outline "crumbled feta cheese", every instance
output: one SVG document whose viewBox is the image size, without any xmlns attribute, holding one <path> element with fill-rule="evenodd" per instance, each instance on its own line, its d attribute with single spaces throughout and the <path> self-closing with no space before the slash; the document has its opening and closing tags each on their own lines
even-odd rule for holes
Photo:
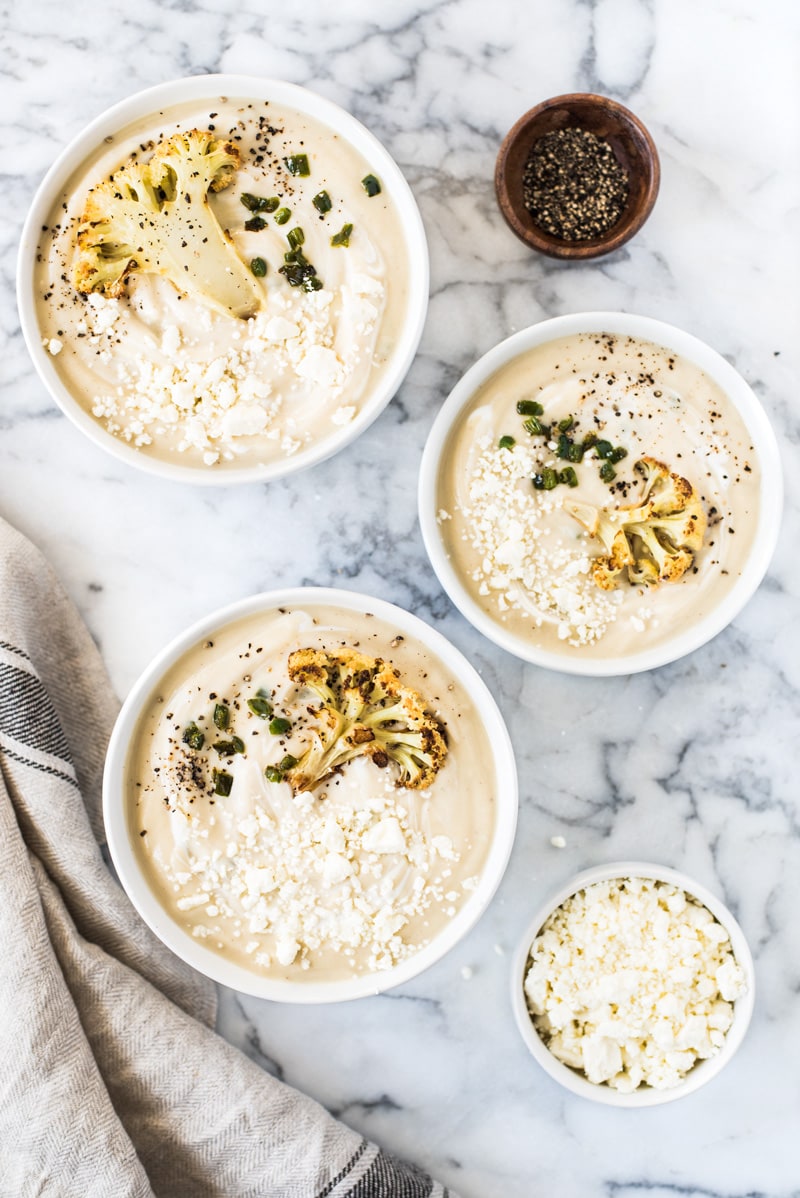
<svg viewBox="0 0 800 1198">
<path fill-rule="evenodd" d="M 440 859 L 460 860 L 449 837 L 436 837 L 440 852 L 419 828 L 389 779 L 384 779 L 381 788 L 367 796 L 331 799 L 304 792 L 287 799 L 294 814 L 284 811 L 280 818 L 260 805 L 239 820 L 220 813 L 227 826 L 224 847 L 194 856 L 191 870 L 170 871 L 167 879 L 180 893 L 176 906 L 188 914 L 202 907 L 209 920 L 241 918 L 249 939 L 244 950 L 257 964 L 274 960 L 285 967 L 306 962 L 310 953 L 323 946 L 335 952 L 362 949 L 369 969 L 387 969 L 419 949 L 402 934 L 409 921 L 437 906 L 448 916 L 454 915 L 460 892 L 446 889 L 434 866 Z M 209 830 L 195 827 L 197 813 L 181 808 L 174 817 L 185 822 L 188 816 L 196 838 Z M 279 795 L 288 790 L 287 784 L 273 784 Z M 398 876 L 408 877 L 408 885 L 397 887 Z M 199 935 L 220 931 L 218 922 Z"/>
<path fill-rule="evenodd" d="M 533 943 L 524 988 L 533 1022 L 551 1052 L 570 1067 L 582 1070 L 590 1081 L 628 1092 L 643 1084 L 662 1090 L 677 1085 L 698 1061 L 716 1054 L 733 1019 L 732 1003 L 746 991 L 745 976 L 732 954 L 728 934 L 706 908 L 680 890 L 664 882 L 635 878 L 599 882 L 572 896 L 549 917 Z"/>
<path fill-rule="evenodd" d="M 554 625 L 559 639 L 574 646 L 596 642 L 617 617 L 622 596 L 618 591 L 604 592 L 595 585 L 591 572 L 591 559 L 585 548 L 576 539 L 566 542 L 547 527 L 547 519 L 560 503 L 550 492 L 532 490 L 529 479 L 548 463 L 541 461 L 541 448 L 519 444 L 510 449 L 500 449 L 490 438 L 483 438 L 471 460 L 472 471 L 466 482 L 465 497 L 460 506 L 468 530 L 466 537 L 482 562 L 472 575 L 483 597 L 498 591 L 495 601 L 502 612 L 513 606 L 539 625 L 546 620 Z"/>
<path fill-rule="evenodd" d="M 52 338 L 43 342 L 45 347 L 52 356 L 58 355 L 61 351 L 63 347 L 63 342 L 57 338 Z"/>
<path fill-rule="evenodd" d="M 107 392 L 92 396 L 91 411 L 111 432 L 138 447 L 152 445 L 167 437 L 177 453 L 197 452 L 204 464 L 211 467 L 240 455 L 251 439 L 264 438 L 276 442 L 284 456 L 294 455 L 313 436 L 306 424 L 299 433 L 292 416 L 294 395 L 322 389 L 329 400 L 343 395 L 349 381 L 356 378 L 370 336 L 380 317 L 385 294 L 382 282 L 365 275 L 357 287 L 343 285 L 334 292 L 271 294 L 268 308 L 222 338 L 208 311 L 199 313 L 190 335 L 173 324 L 162 325 L 163 315 L 154 305 L 147 289 L 137 290 L 134 306 L 94 295 L 88 297 L 83 323 L 86 340 L 97 347 L 97 356 L 115 367 Z M 347 401 L 334 409 L 330 418 L 334 425 L 349 425 L 357 414 L 359 404 Z M 129 322 L 135 309 L 147 327 L 161 332 L 144 334 Z M 353 334 L 343 349 L 337 331 L 342 322 Z M 51 354 L 60 352 L 61 342 L 53 339 L 45 343 Z"/>
<path fill-rule="evenodd" d="M 342 406 L 335 410 L 331 417 L 332 423 L 341 426 L 351 422 L 357 410 L 355 405 Z"/>
</svg>

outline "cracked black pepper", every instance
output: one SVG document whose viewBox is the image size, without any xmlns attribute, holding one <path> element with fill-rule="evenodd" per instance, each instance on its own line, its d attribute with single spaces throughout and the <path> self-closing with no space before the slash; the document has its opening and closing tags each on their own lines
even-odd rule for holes
<svg viewBox="0 0 800 1198">
<path fill-rule="evenodd" d="M 534 222 L 545 232 L 564 241 L 586 241 L 604 235 L 619 220 L 628 198 L 629 184 L 627 172 L 617 159 L 609 143 L 597 135 L 579 128 L 566 128 L 548 133 L 534 143 L 523 173 L 523 201 Z"/>
</svg>

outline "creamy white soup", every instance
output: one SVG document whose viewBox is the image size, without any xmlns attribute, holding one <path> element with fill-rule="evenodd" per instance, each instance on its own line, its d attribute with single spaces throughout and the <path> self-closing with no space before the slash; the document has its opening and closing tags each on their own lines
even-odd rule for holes
<svg viewBox="0 0 800 1198">
<path fill-rule="evenodd" d="M 339 434 L 355 419 L 389 364 L 407 311 L 408 279 L 405 242 L 397 210 L 374 168 L 336 131 L 282 104 L 221 100 L 166 109 L 110 138 L 75 173 L 54 205 L 40 237 L 35 278 L 41 337 L 66 388 L 106 430 L 148 456 L 216 470 L 280 461 Z M 235 147 L 241 162 L 225 187 L 209 193 L 208 204 L 227 240 L 245 268 L 256 302 L 241 319 L 186 291 L 156 271 L 132 270 L 120 295 L 82 294 L 74 287 L 78 232 L 91 190 L 130 163 L 147 164 L 171 136 L 200 131 Z M 191 269 L 203 268 L 204 238 L 199 236 Z"/>
<path fill-rule="evenodd" d="M 437 498 L 439 527 L 449 558 L 474 601 L 499 625 L 541 647 L 567 655 L 591 657 L 637 653 L 674 634 L 683 622 L 698 622 L 730 592 L 747 562 L 758 514 L 760 474 L 750 436 L 734 405 L 716 384 L 693 363 L 664 348 L 632 337 L 597 333 L 570 336 L 533 348 L 500 369 L 481 387 L 459 417 L 443 453 Z M 658 523 L 654 559 L 635 526 L 628 525 L 637 566 L 620 570 L 607 586 L 598 585 L 598 562 L 608 562 L 609 548 L 595 528 L 618 528 L 645 497 L 644 459 L 657 463 L 666 487 L 690 490 L 698 515 L 693 548 L 681 551 L 686 519 L 678 518 L 675 546 L 669 521 Z M 673 580 L 641 581 L 642 558 L 651 575 L 680 559 L 682 572 Z"/>
<path fill-rule="evenodd" d="M 457 914 L 476 887 L 490 847 L 498 799 L 488 739 L 471 698 L 430 651 L 371 614 L 311 605 L 238 620 L 184 654 L 163 680 L 136 728 L 128 759 L 128 822 L 131 839 L 153 892 L 176 923 L 205 946 L 257 973 L 281 979 L 336 980 L 388 969 L 425 947 Z M 319 719 L 320 698 L 289 673 L 290 654 L 303 648 L 330 654 L 353 650 L 396 669 L 401 685 L 416 692 L 447 746 L 438 772 L 421 787 L 410 784 L 395 760 L 356 754 L 315 785 L 293 787 L 288 763 L 302 763 Z"/>
</svg>

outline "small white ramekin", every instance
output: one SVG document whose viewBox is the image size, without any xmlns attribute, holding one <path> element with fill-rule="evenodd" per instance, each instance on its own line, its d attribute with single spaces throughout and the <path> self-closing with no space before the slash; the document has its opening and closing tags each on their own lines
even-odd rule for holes
<svg viewBox="0 0 800 1198">
<path fill-rule="evenodd" d="M 17 295 L 22 331 L 39 378 L 67 417 L 97 445 L 127 464 L 167 479 L 203 485 L 226 485 L 271 480 L 288 475 L 329 458 L 356 439 L 377 418 L 398 390 L 416 353 L 426 317 L 429 291 L 429 256 L 423 224 L 412 191 L 396 163 L 376 137 L 348 112 L 313 91 L 284 81 L 237 75 L 212 74 L 188 77 L 164 83 L 132 95 L 99 115 L 60 154 L 39 186 L 23 228 L 17 263 Z M 358 150 L 375 172 L 396 206 L 403 233 L 408 270 L 406 314 L 387 365 L 350 422 L 290 457 L 260 465 L 234 466 L 219 470 L 159 460 L 144 453 L 106 431 L 65 384 L 50 353 L 44 347 L 37 314 L 34 274 L 38 239 L 54 203 L 78 168 L 104 143 L 132 123 L 152 116 L 154 124 L 161 109 L 189 102 L 208 103 L 219 97 L 280 103 L 317 120 Z"/>
<path fill-rule="evenodd" d="M 519 658 L 560 672 L 588 676 L 621 676 L 659 667 L 696 650 L 724 629 L 742 609 L 761 582 L 776 548 L 780 527 L 783 493 L 780 457 L 775 435 L 759 400 L 738 372 L 717 352 L 697 338 L 669 324 L 646 317 L 620 312 L 587 312 L 552 318 L 520 331 L 492 348 L 462 376 L 438 413 L 424 449 L 419 481 L 419 516 L 424 543 L 437 576 L 456 607 L 485 636 Z M 722 389 L 739 413 L 749 433 L 761 468 L 760 508 L 756 527 L 750 531 L 752 547 L 746 568 L 717 606 L 693 623 L 682 622 L 669 637 L 652 646 L 622 656 L 593 653 L 591 657 L 564 654 L 541 646 L 532 628 L 530 637 L 515 634 L 485 611 L 447 553 L 438 519 L 438 484 L 453 427 L 478 390 L 498 370 L 535 347 L 560 338 L 590 332 L 605 332 L 645 340 L 673 351 L 699 367 Z"/>
<path fill-rule="evenodd" d="M 304 587 L 257 594 L 213 612 L 178 636 L 158 654 L 134 685 L 119 714 L 109 743 L 103 781 L 103 811 L 108 844 L 120 881 L 140 915 L 160 939 L 183 960 L 217 982 L 246 994 L 282 1002 L 307 1004 L 349 1000 L 374 995 L 409 981 L 440 959 L 473 927 L 492 899 L 504 873 L 513 843 L 518 809 L 518 786 L 513 748 L 501 714 L 486 685 L 464 656 L 442 635 L 415 616 L 390 603 L 355 592 L 326 588 Z M 248 616 L 307 604 L 324 605 L 349 611 L 368 612 L 400 631 L 408 640 L 420 642 L 469 693 L 482 720 L 493 752 L 485 764 L 492 791 L 497 795 L 494 831 L 477 885 L 450 923 L 426 946 L 391 969 L 344 980 L 322 982 L 277 980 L 235 964 L 197 941 L 173 920 L 152 890 L 135 849 L 126 807 L 128 753 L 138 722 L 165 674 L 186 651 L 218 633 L 224 626 Z"/>
<path fill-rule="evenodd" d="M 514 955 L 511 974 L 511 996 L 514 1015 L 523 1040 L 538 1063 L 558 1083 L 579 1096 L 608 1105 L 628 1108 L 653 1106 L 673 1101 L 692 1093 L 713 1079 L 731 1059 L 742 1042 L 750 1022 L 754 1004 L 755 980 L 753 961 L 744 933 L 727 907 L 707 889 L 683 873 L 667 867 L 635 861 L 621 861 L 589 869 L 575 876 L 541 906 L 527 928 Z M 594 883 L 632 877 L 652 879 L 674 885 L 704 905 L 729 934 L 733 954 L 746 979 L 747 991 L 734 1002 L 734 1018 L 722 1047 L 714 1056 L 697 1062 L 679 1085 L 663 1090 L 643 1086 L 630 1093 L 622 1093 L 607 1085 L 592 1083 L 580 1072 L 567 1066 L 551 1053 L 537 1032 L 528 1009 L 523 987 L 532 944 L 548 917 L 571 896 Z"/>
</svg>

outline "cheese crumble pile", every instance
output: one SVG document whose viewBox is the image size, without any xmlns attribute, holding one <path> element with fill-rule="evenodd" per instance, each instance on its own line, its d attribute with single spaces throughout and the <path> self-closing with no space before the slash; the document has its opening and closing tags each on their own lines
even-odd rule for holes
<svg viewBox="0 0 800 1198">
<path fill-rule="evenodd" d="M 189 916 L 193 936 L 208 941 L 231 934 L 260 967 L 299 965 L 309 969 L 308 955 L 319 950 L 337 952 L 373 971 L 387 969 L 418 951 L 426 941 L 410 943 L 403 931 L 410 920 L 423 915 L 435 905 L 449 917 L 477 879 L 467 879 L 456 887 L 449 880 L 459 856 L 448 836 L 427 837 L 413 822 L 396 789 L 362 798 L 350 794 L 322 797 L 304 792 L 288 800 L 289 787 L 277 783 L 280 797 L 273 812 L 256 802 L 247 813 L 226 823 L 223 849 L 191 852 L 186 870 L 168 871 L 178 909 Z M 213 829 L 217 816 L 206 821 Z M 193 812 L 187 818 L 199 823 Z"/>
<path fill-rule="evenodd" d="M 597 641 L 616 618 L 623 598 L 621 591 L 600 592 L 592 578 L 592 558 L 574 535 L 568 542 L 549 525 L 548 518 L 561 507 L 561 495 L 532 488 L 531 477 L 546 466 L 558 468 L 556 455 L 518 444 L 511 449 L 501 448 L 484 437 L 476 455 L 467 485 L 467 498 L 461 507 L 468 531 L 465 537 L 482 560 L 471 576 L 482 596 L 493 595 L 501 613 L 513 606 L 529 616 L 535 626 L 554 621 L 560 639 L 577 646 Z M 439 519 L 448 518 L 448 513 L 440 512 Z"/>
<path fill-rule="evenodd" d="M 746 991 L 745 977 L 732 952 L 728 934 L 708 909 L 674 886 L 647 879 L 631 878 L 596 883 L 568 899 L 548 919 L 532 945 L 524 988 L 534 1025 L 551 1052 L 566 1065 L 584 1072 L 588 1079 L 628 1093 L 643 1084 L 663 1090 L 679 1084 L 698 1060 L 713 1056 L 722 1046 L 733 1019 L 733 1002 Z"/>
<path fill-rule="evenodd" d="M 334 401 L 343 394 L 361 362 L 383 309 L 384 285 L 367 274 L 357 274 L 335 291 L 299 292 L 274 288 L 268 308 L 247 321 L 236 322 L 225 350 L 215 351 L 213 317 L 199 310 L 196 335 L 187 338 L 175 324 L 166 324 L 161 333 L 144 336 L 138 354 L 120 355 L 117 349 L 121 337 L 131 337 L 122 319 L 126 302 L 90 295 L 77 333 L 93 347 L 100 362 L 114 369 L 115 385 L 93 397 L 92 412 L 111 433 L 140 448 L 155 445 L 164 434 L 177 434 L 176 451 L 199 450 L 206 466 L 234 459 L 250 439 L 261 437 L 278 444 L 285 457 L 295 453 L 320 433 L 294 418 L 286 396 L 297 389 L 320 389 Z M 347 425 L 356 414 L 357 405 L 343 402 L 329 417 L 332 426 Z M 158 312 L 149 312 L 146 289 L 136 293 L 146 325 L 159 328 Z M 344 350 L 336 333 L 344 322 L 355 332 Z"/>
</svg>

